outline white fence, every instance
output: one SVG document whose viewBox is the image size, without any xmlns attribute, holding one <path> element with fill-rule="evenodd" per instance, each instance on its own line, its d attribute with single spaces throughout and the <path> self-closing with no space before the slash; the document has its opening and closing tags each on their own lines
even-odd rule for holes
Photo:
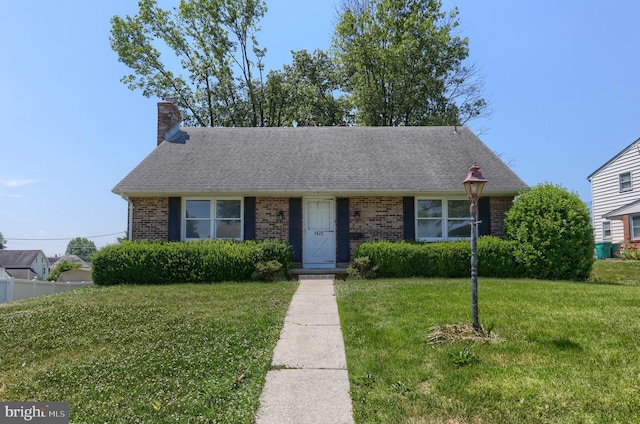
<svg viewBox="0 0 640 424">
<path fill-rule="evenodd" d="M 11 301 L 46 295 L 64 292 L 78 288 L 93 285 L 93 282 L 58 282 L 36 281 L 10 278 L 8 279 L 0 279 L 0 303 Z"/>
</svg>

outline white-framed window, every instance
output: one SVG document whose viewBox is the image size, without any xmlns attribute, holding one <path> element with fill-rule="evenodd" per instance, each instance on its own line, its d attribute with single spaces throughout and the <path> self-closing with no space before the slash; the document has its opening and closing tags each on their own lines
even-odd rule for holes
<svg viewBox="0 0 640 424">
<path fill-rule="evenodd" d="M 640 238 L 640 215 L 633 215 L 631 216 L 630 217 L 630 235 L 632 240 L 639 240 Z"/>
<path fill-rule="evenodd" d="M 425 198 L 416 200 L 416 239 L 423 241 L 442 241 L 449 240 L 470 239 L 471 225 L 471 219 L 469 209 L 470 204 L 468 199 L 458 198 Z"/>
<path fill-rule="evenodd" d="M 183 205 L 183 232 L 185 240 L 195 240 L 211 238 L 243 240 L 243 202 L 241 198 L 185 198 Z"/>
<path fill-rule="evenodd" d="M 632 181 L 631 172 L 627 172 L 619 174 L 619 188 L 620 192 L 633 190 L 632 189 Z"/>
<path fill-rule="evenodd" d="M 602 224 L 603 239 L 611 239 L 612 235 L 611 230 L 611 222 L 609 221 L 603 221 Z"/>
</svg>

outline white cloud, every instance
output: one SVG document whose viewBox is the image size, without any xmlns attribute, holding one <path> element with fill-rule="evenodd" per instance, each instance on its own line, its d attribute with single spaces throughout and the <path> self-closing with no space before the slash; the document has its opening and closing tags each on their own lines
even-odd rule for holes
<svg viewBox="0 0 640 424">
<path fill-rule="evenodd" d="M 25 179 L 0 179 L 0 184 L 7 187 L 18 187 L 31 184 L 38 182 L 37 180 Z"/>
</svg>

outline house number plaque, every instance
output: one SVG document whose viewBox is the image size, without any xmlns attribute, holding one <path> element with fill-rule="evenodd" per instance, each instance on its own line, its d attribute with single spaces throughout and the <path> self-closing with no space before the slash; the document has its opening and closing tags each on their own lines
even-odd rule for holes
<svg viewBox="0 0 640 424">
<path fill-rule="evenodd" d="M 323 236 L 324 232 L 325 231 L 316 231 L 313 233 L 317 236 Z"/>
</svg>

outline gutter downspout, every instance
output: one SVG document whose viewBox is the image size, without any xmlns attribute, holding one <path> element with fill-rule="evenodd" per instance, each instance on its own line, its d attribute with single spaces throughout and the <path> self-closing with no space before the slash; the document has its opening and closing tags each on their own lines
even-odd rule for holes
<svg viewBox="0 0 640 424">
<path fill-rule="evenodd" d="M 128 207 L 128 216 L 127 233 L 127 237 L 129 241 L 133 240 L 132 236 L 133 224 L 133 211 L 134 207 L 132 201 L 124 194 L 120 194 L 121 197 L 126 201 L 127 201 Z"/>
<path fill-rule="evenodd" d="M 128 240 L 131 241 L 133 240 L 132 235 L 133 225 L 134 209 L 133 202 L 127 199 L 128 205 L 128 228 L 127 232 L 128 234 Z"/>
</svg>

